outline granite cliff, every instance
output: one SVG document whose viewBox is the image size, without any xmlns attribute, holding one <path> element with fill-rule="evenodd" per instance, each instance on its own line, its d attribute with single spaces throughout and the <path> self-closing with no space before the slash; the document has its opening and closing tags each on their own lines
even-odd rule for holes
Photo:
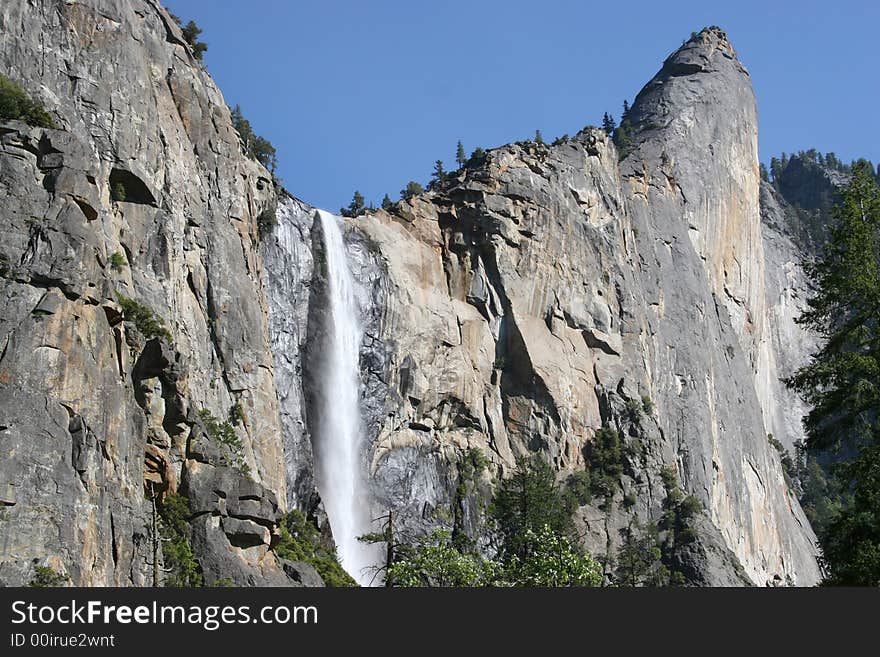
<svg viewBox="0 0 880 657">
<path fill-rule="evenodd" d="M 633 517 L 645 524 L 663 514 L 669 472 L 704 508 L 693 521 L 695 538 L 676 553 L 674 566 L 692 585 L 814 584 L 819 578 L 812 530 L 786 484 L 769 432 L 791 446 L 800 436 L 799 407 L 778 381 L 803 359 L 810 343 L 793 321 L 808 289 L 800 267 L 803 255 L 783 226 L 784 204 L 758 177 L 756 105 L 749 77 L 723 32 L 709 27 L 672 54 L 632 104 L 632 142 L 622 154 L 604 132 L 592 127 L 552 146 L 532 141 L 502 146 L 471 162 L 443 185 L 384 210 L 345 221 L 346 242 L 362 315 L 361 392 L 367 468 L 374 516 L 392 510 L 407 529 L 454 526 L 491 552 L 495 540 L 484 511 L 495 480 L 510 474 L 518 457 L 541 452 L 564 478 L 587 467 L 591 445 L 602 428 L 618 431 L 625 444 L 623 471 L 608 494 L 581 505 L 576 519 L 586 547 L 597 556 L 612 556 Z M 191 500 L 190 540 L 208 584 L 226 578 L 239 585 L 319 583 L 310 567 L 275 555 L 281 515 L 300 508 L 331 534 L 315 485 L 312 455 L 315 323 L 324 308 L 322 234 L 313 209 L 276 187 L 268 170 L 246 157 L 223 98 L 165 10 L 152 0 L 8 3 L 0 9 L 0 65 L 50 111 L 57 129 L 0 123 L 2 315 L 0 319 L 0 583 L 27 583 L 35 563 L 49 565 L 83 586 L 150 584 L 150 489 L 179 492 Z M 211 434 L 211 419 L 229 420 L 243 448 L 233 465 Z M 278 225 L 260 240 L 258 218 L 274 212 Z M 488 459 L 485 470 L 464 467 L 476 449 Z"/>
<path fill-rule="evenodd" d="M 0 195 L 2 199 L 2 356 L 0 360 L 0 488 L 5 512 L 0 540 L 0 581 L 11 585 L 29 581 L 34 563 L 46 564 L 81 585 L 141 585 L 150 583 L 150 510 L 144 486 L 187 493 L 193 508 L 192 539 L 208 582 L 223 577 L 241 584 L 280 584 L 292 581 L 269 548 L 287 495 L 281 428 L 270 353 L 260 259 L 256 251 L 257 217 L 276 202 L 271 174 L 245 156 L 220 92 L 189 50 L 175 22 L 161 6 L 148 0 L 6 3 L 0 9 L 0 61 L 5 74 L 21 83 L 48 109 L 58 129 L 33 128 L 15 121 L 0 125 Z M 227 465 L 205 431 L 204 417 L 228 418 L 231 408 L 240 409 L 237 428 L 250 477 Z"/>
</svg>

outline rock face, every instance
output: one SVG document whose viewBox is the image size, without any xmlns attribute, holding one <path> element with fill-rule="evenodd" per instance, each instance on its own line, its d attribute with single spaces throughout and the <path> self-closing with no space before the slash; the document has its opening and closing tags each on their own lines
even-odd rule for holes
<svg viewBox="0 0 880 657">
<path fill-rule="evenodd" d="M 789 451 L 794 452 L 796 443 L 806 439 L 801 419 L 809 410 L 797 394 L 783 385 L 781 379 L 792 375 L 799 368 L 807 363 L 811 354 L 819 348 L 819 337 L 794 321 L 807 307 L 806 302 L 813 292 L 813 288 L 802 267 L 811 258 L 809 250 L 812 246 L 802 247 L 797 213 L 769 183 L 762 181 L 761 193 L 762 228 L 766 268 L 765 275 L 765 289 L 769 329 L 779 377 L 773 390 L 774 406 L 768 421 L 768 429 Z"/>
<path fill-rule="evenodd" d="M 640 273 L 646 292 L 651 339 L 654 344 L 653 387 L 660 412 L 668 414 L 664 434 L 674 440 L 679 470 L 687 488 L 702 498 L 709 515 L 754 582 L 764 584 L 775 577 L 809 583 L 817 577 L 812 533 L 795 500 L 780 482 L 780 466 L 766 439 L 780 407 L 777 360 L 771 339 L 765 291 L 766 271 L 761 230 L 755 100 L 748 76 L 721 30 L 708 28 L 672 55 L 634 102 L 632 119 L 637 128 L 634 150 L 621 165 L 632 199 L 633 224 L 639 232 Z"/>
<path fill-rule="evenodd" d="M 311 237 L 314 209 L 299 200 L 285 197 L 279 203 L 277 212 L 278 226 L 262 243 L 260 252 L 265 263 L 264 280 L 267 298 L 271 348 L 274 357 L 277 391 L 284 445 L 286 479 L 290 505 L 308 509 L 313 505 L 314 473 L 310 432 L 308 427 L 303 386 L 303 356 L 307 332 L 310 291 L 314 268 Z"/>
<path fill-rule="evenodd" d="M 771 431 L 789 446 L 799 437 L 799 408 L 777 379 L 799 365 L 809 343 L 792 322 L 807 292 L 797 248 L 783 228 L 784 202 L 759 181 L 755 102 L 749 78 L 722 31 L 706 29 L 669 57 L 629 111 L 633 138 L 622 157 L 605 132 L 591 127 L 553 146 L 528 141 L 492 150 L 431 191 L 346 223 L 346 241 L 362 314 L 361 382 L 365 451 L 374 517 L 392 509 L 404 530 L 423 531 L 440 524 L 467 533 L 487 552 L 495 547 L 485 516 L 494 481 L 511 473 L 518 457 L 541 453 L 563 477 L 584 469 L 600 428 L 619 430 L 625 446 L 622 469 L 609 494 L 581 506 L 576 517 L 587 548 L 598 556 L 613 556 L 629 523 L 657 521 L 665 509 L 669 473 L 703 505 L 691 524 L 696 538 L 676 554 L 674 567 L 695 585 L 815 583 L 819 576 L 811 529 L 785 485 L 778 455 L 766 438 Z M 321 237 L 312 207 L 276 190 L 269 172 L 245 156 L 224 101 L 166 11 L 151 0 L 55 2 L 51 11 L 16 2 L 0 7 L 2 69 L 45 105 L 59 129 L 0 123 L 0 190 L 4 238 L 0 251 L 0 512 L 0 584 L 26 584 L 36 564 L 49 565 L 81 585 L 150 585 L 150 490 L 185 494 L 192 513 L 189 538 L 208 583 L 230 580 L 239 585 L 320 585 L 314 568 L 275 556 L 281 516 L 289 508 L 303 509 L 330 534 L 313 478 L 310 358 L 322 342 L 308 331 L 326 305 Z M 226 421 L 243 447 L 232 459 L 215 428 Z M 257 218 L 274 210 L 279 224 L 260 241 Z"/>
<path fill-rule="evenodd" d="M 721 30 L 706 29 L 673 54 L 637 98 L 628 116 L 635 131 L 623 161 L 604 132 L 590 128 L 555 146 L 527 142 L 501 147 L 461 171 L 447 185 L 384 210 L 347 222 L 352 264 L 362 285 L 362 305 L 369 337 L 362 352 L 362 377 L 374 516 L 394 509 L 399 523 L 416 530 L 444 524 L 467 532 L 491 550 L 484 509 L 492 478 L 508 475 L 519 456 L 540 452 L 564 475 L 582 468 L 598 429 L 611 426 L 624 436 L 627 458 L 613 496 L 581 507 L 578 520 L 593 554 L 613 555 L 630 520 L 657 521 L 664 509 L 663 470 L 672 468 L 685 491 L 698 497 L 704 509 L 695 523 L 697 539 L 678 556 L 677 568 L 693 583 L 704 585 L 814 583 L 819 579 L 812 530 L 784 482 L 779 456 L 767 441 L 770 431 L 796 440 L 799 410 L 777 379 L 799 363 L 803 351 L 785 352 L 800 339 L 792 322 L 805 292 L 797 250 L 762 220 L 755 101 L 749 77 Z M 305 258 L 310 210 L 287 201 L 277 239 L 288 244 L 284 256 L 265 254 L 270 279 L 302 275 L 284 267 Z M 299 334 L 303 352 L 303 312 L 281 306 L 279 317 L 299 316 L 297 331 L 273 328 L 273 345 Z M 488 471 L 475 474 L 465 463 L 476 448 L 490 460 Z M 308 417 L 308 406 L 296 394 L 296 418 Z M 275 348 L 276 371 L 281 372 L 283 355 Z"/>
<path fill-rule="evenodd" d="M 280 511 L 286 508 L 287 481 L 259 258 L 256 249 L 258 215 L 277 202 L 270 173 L 245 157 L 221 94 L 189 49 L 167 11 L 151 0 L 89 0 L 81 2 L 4 3 L 0 11 L 0 63 L 5 74 L 23 84 L 49 111 L 59 129 L 32 128 L 14 121 L 0 125 L 0 215 L 4 236 L 0 250 L 3 310 L 0 322 L 0 489 L 6 490 L 0 540 L 0 582 L 26 584 L 34 562 L 48 564 L 81 585 L 141 585 L 149 583 L 150 540 L 145 486 L 152 482 L 158 491 L 185 491 L 195 501 L 192 539 L 209 583 L 225 576 L 240 584 L 296 584 L 270 550 Z M 233 409 L 250 478 L 222 465 L 218 446 L 205 432 L 200 410 L 224 421 Z M 233 511 L 231 505 L 244 487 L 257 512 Z"/>
</svg>

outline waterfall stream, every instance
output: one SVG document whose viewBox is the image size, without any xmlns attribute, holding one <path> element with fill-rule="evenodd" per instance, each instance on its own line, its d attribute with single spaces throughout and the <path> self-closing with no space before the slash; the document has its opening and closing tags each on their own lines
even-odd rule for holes
<svg viewBox="0 0 880 657">
<path fill-rule="evenodd" d="M 314 433 L 317 485 L 327 513 L 342 566 L 362 585 L 370 585 L 376 560 L 377 547 L 358 541 L 358 537 L 372 530 L 366 495 L 365 463 L 362 455 L 363 433 L 359 399 L 359 355 L 362 338 L 357 301 L 339 222 L 332 214 L 319 210 L 326 265 L 326 311 L 324 345 L 320 382 L 318 420 Z"/>
</svg>

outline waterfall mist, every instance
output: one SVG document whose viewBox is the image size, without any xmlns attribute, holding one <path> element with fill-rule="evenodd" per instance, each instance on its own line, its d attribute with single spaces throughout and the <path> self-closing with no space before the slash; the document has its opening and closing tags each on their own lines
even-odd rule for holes
<svg viewBox="0 0 880 657">
<path fill-rule="evenodd" d="M 366 465 L 362 454 L 363 432 L 359 398 L 359 355 L 362 338 L 357 301 L 339 223 L 333 215 L 319 210 L 326 266 L 326 311 L 324 317 L 324 347 L 320 360 L 317 420 L 313 428 L 313 443 L 315 452 L 317 485 L 326 510 L 342 566 L 362 585 L 371 585 L 379 547 L 358 541 L 358 537 L 372 531 L 366 492 Z"/>
</svg>

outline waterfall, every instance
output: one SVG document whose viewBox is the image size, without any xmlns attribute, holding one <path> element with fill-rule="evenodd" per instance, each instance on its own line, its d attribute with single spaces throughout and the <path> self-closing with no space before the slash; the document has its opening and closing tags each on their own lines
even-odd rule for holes
<svg viewBox="0 0 880 657">
<path fill-rule="evenodd" d="M 342 233 L 337 219 L 329 213 L 318 210 L 323 235 L 326 270 L 326 311 L 324 323 L 324 351 L 321 355 L 318 419 L 314 431 L 317 485 L 326 510 L 342 566 L 362 585 L 370 585 L 376 560 L 377 547 L 358 541 L 358 537 L 372 530 L 366 495 L 365 461 L 362 457 L 362 424 L 359 399 L 359 355 L 362 337 L 357 301 L 345 251 Z"/>
</svg>

